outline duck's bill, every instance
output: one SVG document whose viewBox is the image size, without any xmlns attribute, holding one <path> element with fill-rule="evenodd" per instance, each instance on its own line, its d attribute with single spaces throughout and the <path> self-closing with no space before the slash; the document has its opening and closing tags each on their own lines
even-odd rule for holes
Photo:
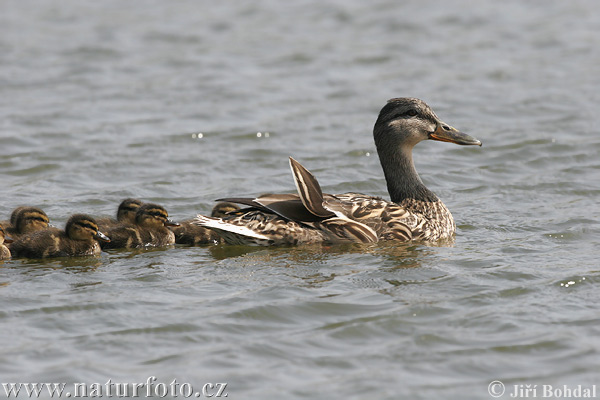
<svg viewBox="0 0 600 400">
<path fill-rule="evenodd" d="M 434 132 L 429 134 L 429 139 L 453 143 L 461 145 L 476 145 L 480 146 L 482 145 L 481 141 L 454 128 L 446 124 L 439 124 Z"/>
<path fill-rule="evenodd" d="M 102 232 L 98 231 L 95 237 L 98 241 L 106 242 L 110 242 L 110 238 L 104 234 Z"/>
<path fill-rule="evenodd" d="M 174 226 L 172 227 L 180 226 L 180 224 L 176 222 L 169 219 L 168 218 L 164 224 L 166 226 Z"/>
</svg>

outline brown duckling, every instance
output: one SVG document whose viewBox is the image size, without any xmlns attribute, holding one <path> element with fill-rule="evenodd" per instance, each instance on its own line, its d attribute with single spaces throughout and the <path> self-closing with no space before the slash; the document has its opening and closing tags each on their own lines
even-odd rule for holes
<svg viewBox="0 0 600 400">
<path fill-rule="evenodd" d="M 10 249 L 14 257 L 15 256 L 34 258 L 58 257 L 98 255 L 101 250 L 98 241 L 104 242 L 108 242 L 110 239 L 100 231 L 94 219 L 88 215 L 82 214 L 75 214 L 68 219 L 64 231 L 55 228 L 51 228 L 21 236 L 21 237 L 11 244 Z"/>
<path fill-rule="evenodd" d="M 175 235 L 166 227 L 180 225 L 168 219 L 168 213 L 162 206 L 154 204 L 147 203 L 140 206 L 136 214 L 135 223 L 131 224 L 124 223 L 107 230 L 107 235 L 111 238 L 110 242 L 101 244 L 103 249 L 112 248 L 126 248 L 159 247 L 169 245 L 175 243 Z"/>
<path fill-rule="evenodd" d="M 5 230 L 15 239 L 19 238 L 22 235 L 28 234 L 46 229 L 49 227 L 49 219 L 44 211 L 36 207 L 30 207 L 27 206 L 23 207 L 19 207 L 14 210 L 11 215 L 11 225 Z"/>
<path fill-rule="evenodd" d="M 8 259 L 11 258 L 11 253 L 9 249 L 3 244 L 5 243 L 11 243 L 14 241 L 8 236 L 6 236 L 6 233 L 1 224 L 0 226 L 0 260 Z"/>
<path fill-rule="evenodd" d="M 140 200 L 132 198 L 127 198 L 121 202 L 118 208 L 116 220 L 111 218 L 102 218 L 96 219 L 97 223 L 101 231 L 107 231 L 112 228 L 121 224 L 125 223 L 130 224 L 134 224 L 135 222 L 136 213 L 140 206 L 144 203 Z"/>
<path fill-rule="evenodd" d="M 170 228 L 175 233 L 175 243 L 180 244 L 185 244 L 194 246 L 206 244 L 214 244 L 223 242 L 220 236 L 211 230 L 200 226 L 194 223 L 194 220 L 188 220 L 180 223 L 180 226 Z M 236 204 L 228 202 L 220 202 L 215 205 L 211 213 L 211 216 L 221 218 L 227 215 L 231 212 L 241 209 Z"/>
</svg>

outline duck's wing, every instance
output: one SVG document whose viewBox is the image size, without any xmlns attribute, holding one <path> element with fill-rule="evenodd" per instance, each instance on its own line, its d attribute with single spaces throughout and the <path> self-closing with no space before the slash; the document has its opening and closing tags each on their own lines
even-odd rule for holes
<svg viewBox="0 0 600 400">
<path fill-rule="evenodd" d="M 419 218 L 414 214 L 401 205 L 380 198 L 357 193 L 345 193 L 325 197 L 324 206 L 339 215 L 343 215 L 347 218 L 365 225 L 372 229 L 377 235 L 380 240 L 410 241 L 419 238 L 424 220 Z"/>
<path fill-rule="evenodd" d="M 302 203 L 309 212 L 318 217 L 323 218 L 329 218 L 335 216 L 333 212 L 323 207 L 324 196 L 320 186 L 316 178 L 304 167 L 298 162 L 291 157 L 290 156 L 289 160 L 298 194 Z"/>
<path fill-rule="evenodd" d="M 248 206 L 250 209 L 241 210 L 243 213 L 251 210 L 257 210 L 269 213 L 274 213 L 281 217 L 291 221 L 304 222 L 312 222 L 321 220 L 322 218 L 310 212 L 304 205 L 298 194 L 264 194 L 255 198 L 226 198 L 216 200 L 236 203 Z M 240 214 L 237 210 L 231 213 L 233 215 Z"/>
<path fill-rule="evenodd" d="M 274 213 L 286 219 L 302 223 L 308 223 L 320 221 L 329 218 L 336 217 L 335 213 L 323 207 L 324 195 L 316 178 L 304 167 L 290 156 L 289 160 L 295 184 L 298 194 L 265 194 L 255 198 L 225 198 L 216 200 L 242 204 L 258 210 Z"/>
</svg>

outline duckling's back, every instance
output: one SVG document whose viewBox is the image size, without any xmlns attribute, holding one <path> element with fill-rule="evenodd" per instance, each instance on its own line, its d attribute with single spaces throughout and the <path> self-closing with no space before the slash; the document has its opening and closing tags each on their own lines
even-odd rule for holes
<svg viewBox="0 0 600 400">
<path fill-rule="evenodd" d="M 70 239 L 65 232 L 55 228 L 49 228 L 45 230 L 22 236 L 9 246 L 13 257 L 41 258 L 52 257 L 62 257 L 77 256 L 96 255 L 100 253 L 101 249 L 97 241 L 83 241 Z"/>
<path fill-rule="evenodd" d="M 180 226 L 172 227 L 171 229 L 175 236 L 175 243 L 180 244 L 185 244 L 195 246 L 203 244 L 221 243 L 222 241 L 221 237 L 213 231 L 195 224 L 191 221 L 186 221 L 180 222 Z"/>
</svg>

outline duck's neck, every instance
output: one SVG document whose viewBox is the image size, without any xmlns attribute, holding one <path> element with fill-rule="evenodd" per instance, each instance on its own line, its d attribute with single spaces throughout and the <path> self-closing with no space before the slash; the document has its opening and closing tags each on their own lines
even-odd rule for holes
<svg viewBox="0 0 600 400">
<path fill-rule="evenodd" d="M 381 146 L 377 149 L 386 180 L 389 194 L 393 203 L 400 203 L 406 199 L 414 199 L 423 201 L 434 202 L 438 200 L 437 196 L 424 185 L 417 172 L 414 165 L 412 155 L 412 147 L 407 146 L 397 147 Z"/>
</svg>

